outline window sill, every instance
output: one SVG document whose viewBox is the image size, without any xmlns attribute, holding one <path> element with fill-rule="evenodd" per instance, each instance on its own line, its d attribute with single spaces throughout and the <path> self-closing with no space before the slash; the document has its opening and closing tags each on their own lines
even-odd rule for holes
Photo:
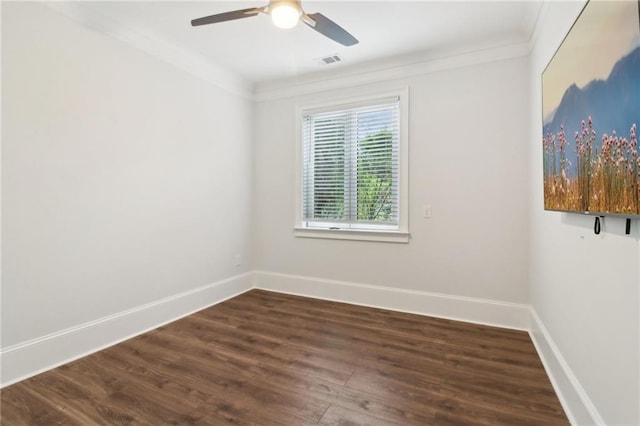
<svg viewBox="0 0 640 426">
<path fill-rule="evenodd" d="M 351 230 L 339 229 L 311 228 L 305 228 L 297 227 L 293 229 L 295 237 L 349 240 L 370 241 L 396 243 L 408 243 L 410 235 L 408 232 L 392 231 Z"/>
</svg>

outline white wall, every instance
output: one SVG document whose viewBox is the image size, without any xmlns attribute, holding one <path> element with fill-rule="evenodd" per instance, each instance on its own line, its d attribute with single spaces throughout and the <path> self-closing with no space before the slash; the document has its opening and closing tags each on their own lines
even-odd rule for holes
<svg viewBox="0 0 640 426">
<path fill-rule="evenodd" d="M 527 59 L 521 57 L 435 72 L 357 87 L 358 77 L 351 79 L 349 87 L 280 99 L 265 100 L 257 103 L 255 113 L 253 218 L 254 222 L 253 267 L 257 270 L 486 299 L 519 303 L 527 301 L 527 190 L 527 148 L 526 139 L 528 123 Z M 409 187 L 410 244 L 401 244 L 296 238 L 293 234 L 294 219 L 295 105 L 407 86 L 410 90 Z M 422 204 L 432 204 L 433 217 L 427 220 L 422 217 Z M 296 87 L 302 94 L 314 85 Z"/>
<path fill-rule="evenodd" d="M 639 369 L 640 349 L 639 273 L 640 263 L 638 221 L 633 222 L 634 231 L 632 236 L 625 236 L 623 219 L 606 218 L 602 234 L 596 236 L 593 232 L 593 218 L 554 212 L 544 212 L 543 206 L 541 138 L 541 73 L 583 6 L 583 2 L 550 2 L 538 24 L 539 33 L 531 59 L 531 88 L 532 108 L 531 115 L 530 160 L 531 223 L 530 234 L 530 299 L 533 309 L 548 332 L 546 337 L 538 331 L 536 338 L 553 342 L 559 355 L 567 364 L 563 372 L 552 358 L 550 364 L 557 377 L 557 381 L 572 409 L 575 421 L 580 424 L 603 422 L 609 425 L 640 425 L 640 373 Z"/>
<path fill-rule="evenodd" d="M 2 348 L 15 345 L 246 272 L 250 267 L 251 102 L 207 83 L 115 39 L 91 30 L 38 3 L 2 3 Z M 235 265 L 239 253 L 242 265 Z"/>
</svg>

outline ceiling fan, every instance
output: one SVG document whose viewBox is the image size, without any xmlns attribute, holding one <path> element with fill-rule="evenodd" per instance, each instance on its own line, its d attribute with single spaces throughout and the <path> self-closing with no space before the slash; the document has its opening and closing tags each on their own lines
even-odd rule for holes
<svg viewBox="0 0 640 426">
<path fill-rule="evenodd" d="M 272 20 L 275 25 L 281 28 L 293 28 L 300 20 L 321 34 L 345 46 L 351 46 L 357 44 L 358 40 L 344 29 L 330 19 L 319 13 L 309 14 L 305 13 L 302 8 L 300 0 L 271 0 L 267 6 L 244 9 L 212 15 L 192 20 L 190 25 L 197 26 L 234 20 L 256 16 L 262 13 L 270 15 Z"/>
</svg>

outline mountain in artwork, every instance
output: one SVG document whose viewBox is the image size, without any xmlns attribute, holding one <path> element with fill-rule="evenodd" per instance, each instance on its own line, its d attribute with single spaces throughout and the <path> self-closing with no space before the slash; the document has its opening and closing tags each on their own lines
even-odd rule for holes
<svg viewBox="0 0 640 426">
<path fill-rule="evenodd" d="M 581 123 L 592 116 L 594 129 L 598 135 L 611 134 L 615 131 L 617 135 L 628 137 L 632 123 L 640 124 L 640 47 L 636 47 L 628 54 L 617 61 L 606 80 L 594 79 L 581 89 L 574 84 L 567 88 L 557 108 L 545 118 L 544 127 L 544 134 L 557 134 L 563 124 L 569 143 L 573 145 L 575 132 L 581 132 Z"/>
</svg>

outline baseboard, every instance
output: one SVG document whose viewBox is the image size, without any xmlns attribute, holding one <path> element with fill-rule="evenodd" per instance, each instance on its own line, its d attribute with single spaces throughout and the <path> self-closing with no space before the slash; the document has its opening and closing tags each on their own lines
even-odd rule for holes
<svg viewBox="0 0 640 426">
<path fill-rule="evenodd" d="M 530 336 L 558 397 L 572 425 L 605 425 L 605 423 L 566 361 L 544 325 L 533 308 L 530 308 Z"/>
<path fill-rule="evenodd" d="M 378 308 L 456 320 L 520 330 L 528 330 L 529 310 L 528 305 L 463 297 L 434 293 L 347 282 L 261 271 L 253 271 L 254 287 L 266 290 Z"/>
<path fill-rule="evenodd" d="M 4 387 L 90 354 L 161 326 L 252 289 L 252 273 L 245 273 L 122 312 L 3 349 L 0 353 L 0 365 L 2 366 L 0 387 Z"/>
</svg>

